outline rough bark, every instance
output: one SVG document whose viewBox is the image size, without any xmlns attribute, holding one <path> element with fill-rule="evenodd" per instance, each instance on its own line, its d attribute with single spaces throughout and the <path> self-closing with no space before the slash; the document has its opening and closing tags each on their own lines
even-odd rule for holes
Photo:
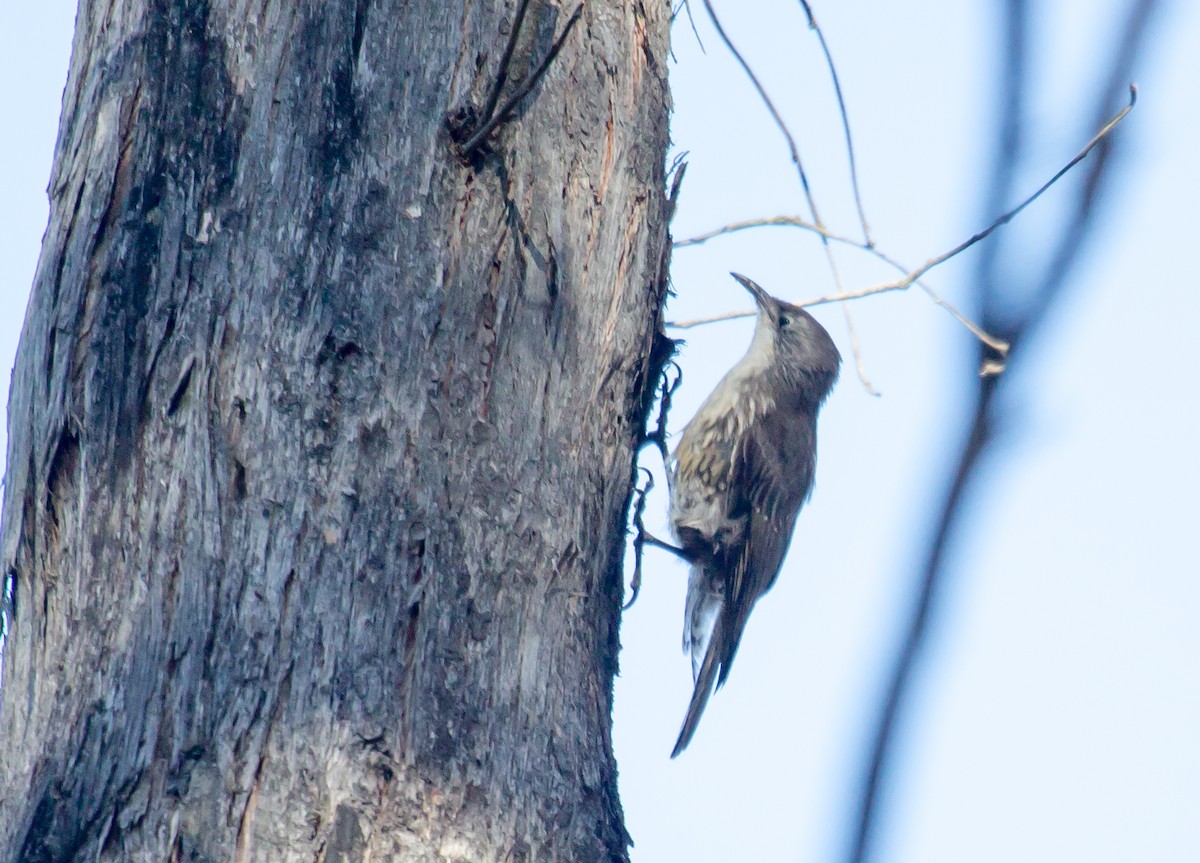
<svg viewBox="0 0 1200 863">
<path fill-rule="evenodd" d="M 82 2 L 50 190 L 51 215 L 14 373 L 0 560 L 12 586 L 0 697 L 0 860 L 624 860 L 627 852 L 609 733 L 621 590 L 621 558 L 632 461 L 653 376 L 649 361 L 664 291 L 667 4 L 589 2 L 556 61 L 487 148 L 468 161 L 456 153 L 447 124 L 486 102 L 516 10 L 511 2 L 398 3 L 381 0 L 130 0 L 113 4 Z M 532 3 L 508 75 L 519 81 L 544 55 L 572 9 Z"/>
</svg>

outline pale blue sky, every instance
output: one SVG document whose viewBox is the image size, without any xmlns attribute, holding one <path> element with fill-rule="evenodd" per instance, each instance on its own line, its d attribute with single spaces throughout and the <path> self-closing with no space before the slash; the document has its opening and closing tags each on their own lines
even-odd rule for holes
<svg viewBox="0 0 1200 863">
<path fill-rule="evenodd" d="M 1024 400 L 1011 402 L 1012 426 L 972 498 L 970 527 L 961 539 L 887 794 L 879 860 L 903 862 L 1200 860 L 1200 567 L 1195 549 L 1200 429 L 1192 354 L 1200 308 L 1192 253 L 1198 229 L 1193 198 L 1200 189 L 1200 4 L 1170 5 L 1137 79 L 1142 99 L 1125 125 L 1127 170 L 1070 296 L 1018 371 Z M 960 425 L 959 402 L 973 372 L 969 337 L 950 317 L 913 291 L 853 304 L 866 369 L 883 396 L 868 397 L 848 367 L 823 416 L 818 483 L 778 585 L 756 608 L 729 683 L 712 701 L 691 748 L 675 762 L 667 758 L 690 693 L 690 675 L 679 646 L 685 574 L 670 557 L 648 551 L 642 598 L 625 617 L 614 731 L 634 861 L 833 860 L 840 856 L 878 688 L 911 596 L 916 552 Z M 912 266 L 950 247 L 982 226 L 979 201 L 990 158 L 996 5 L 865 0 L 816 6 L 839 66 L 855 134 L 865 204 L 879 247 Z M 675 33 L 673 141 L 692 155 L 674 231 L 679 238 L 742 218 L 804 212 L 786 150 L 745 82 L 698 13 L 704 56 L 685 21 Z M 10 366 L 46 218 L 45 194 L 73 20 L 72 4 L 9 4 L 0 18 L 3 193 L 0 197 L 0 361 Z M 793 1 L 722 2 L 715 5 L 794 127 L 826 221 L 845 233 L 855 229 L 834 103 L 817 46 Z M 1032 191 L 1093 133 L 1081 118 L 1113 34 L 1115 3 L 1060 0 L 1039 4 L 1037 94 L 1025 187 Z M 796 301 L 832 290 L 820 247 L 809 234 L 778 227 L 718 240 L 676 254 L 671 317 L 682 318 L 749 306 L 727 271 L 743 271 L 777 294 Z M 688 331 L 672 426 L 678 429 L 747 342 L 748 321 Z M 1050 194 L 1013 228 L 1033 259 L 1062 199 Z M 892 277 L 870 259 L 839 251 L 845 281 L 859 287 Z M 951 299 L 966 296 L 970 260 L 937 270 L 928 280 Z M 829 306 L 815 310 L 848 356 L 842 313 Z M 649 523 L 662 529 L 664 502 L 650 504 Z"/>
</svg>

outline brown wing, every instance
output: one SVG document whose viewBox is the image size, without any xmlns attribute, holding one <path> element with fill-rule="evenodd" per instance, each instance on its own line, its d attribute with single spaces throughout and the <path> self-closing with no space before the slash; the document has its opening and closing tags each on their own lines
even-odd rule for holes
<svg viewBox="0 0 1200 863">
<path fill-rule="evenodd" d="M 754 604 L 774 583 L 787 550 L 797 515 L 812 489 L 816 451 L 816 416 L 805 411 L 776 411 L 764 418 L 745 438 L 735 469 L 735 487 L 748 492 L 731 504 L 730 519 L 749 516 L 742 542 L 724 552 L 712 565 L 725 570 L 726 597 L 696 679 L 691 701 L 671 757 L 677 756 L 689 744 L 713 690 L 724 684 Z"/>
<path fill-rule="evenodd" d="M 765 417 L 749 431 L 738 464 L 739 477 L 736 487 L 747 491 L 742 504 L 749 515 L 744 542 L 729 551 L 725 602 L 718 627 L 720 631 L 720 670 L 717 687 L 725 682 L 751 611 L 757 601 L 775 582 L 789 545 L 797 516 L 812 489 L 816 452 L 816 416 L 806 411 L 776 410 Z"/>
</svg>

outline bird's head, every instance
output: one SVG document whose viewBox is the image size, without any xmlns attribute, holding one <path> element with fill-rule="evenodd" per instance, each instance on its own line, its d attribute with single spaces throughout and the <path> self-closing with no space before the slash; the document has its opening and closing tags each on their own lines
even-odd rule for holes
<svg viewBox="0 0 1200 863">
<path fill-rule="evenodd" d="M 821 324 L 802 308 L 773 297 L 751 279 L 737 273 L 730 274 L 748 290 L 756 302 L 758 314 L 754 343 L 770 356 L 770 365 L 794 385 L 803 386 L 805 381 L 814 378 L 827 379 L 830 388 L 838 374 L 841 357 L 831 337 Z"/>
</svg>

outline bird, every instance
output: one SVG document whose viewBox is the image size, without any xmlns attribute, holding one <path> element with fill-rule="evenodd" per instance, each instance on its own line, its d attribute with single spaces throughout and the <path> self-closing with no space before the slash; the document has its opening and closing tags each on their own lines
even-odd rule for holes
<svg viewBox="0 0 1200 863">
<path fill-rule="evenodd" d="M 691 660 L 694 691 L 671 758 L 675 758 L 689 745 L 712 692 L 725 683 L 752 609 L 777 579 L 799 512 L 813 491 L 818 413 L 837 380 L 842 358 L 828 332 L 805 309 L 773 297 L 747 276 L 730 273 L 755 299 L 758 320 L 746 355 L 730 369 L 687 424 L 667 464 L 670 493 L 670 526 L 678 546 L 677 553 L 690 564 L 682 647 Z"/>
</svg>

